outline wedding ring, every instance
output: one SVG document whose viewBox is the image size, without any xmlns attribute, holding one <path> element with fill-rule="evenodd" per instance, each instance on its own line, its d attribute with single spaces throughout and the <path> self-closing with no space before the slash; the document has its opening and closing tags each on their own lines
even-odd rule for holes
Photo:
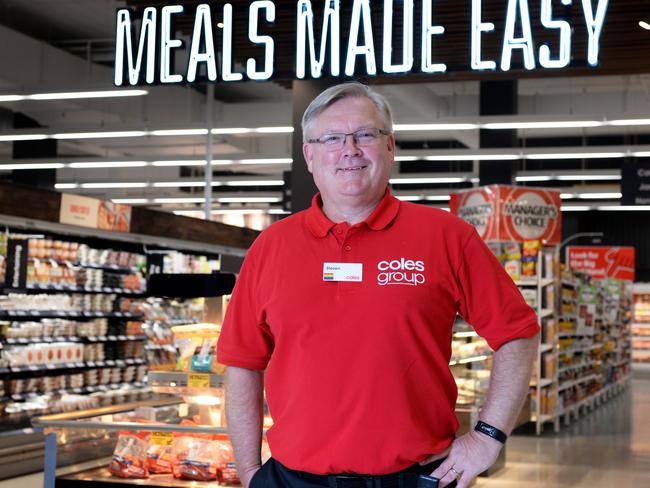
<svg viewBox="0 0 650 488">
<path fill-rule="evenodd" d="M 456 479 L 460 478 L 462 476 L 462 472 L 460 472 L 456 470 L 452 467 L 450 469 L 455 475 Z"/>
</svg>

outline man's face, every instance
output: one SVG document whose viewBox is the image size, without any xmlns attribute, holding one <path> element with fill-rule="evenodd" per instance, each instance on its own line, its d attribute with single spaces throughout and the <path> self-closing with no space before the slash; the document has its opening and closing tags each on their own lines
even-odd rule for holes
<svg viewBox="0 0 650 488">
<path fill-rule="evenodd" d="M 391 134 L 386 136 L 381 135 L 370 145 L 359 146 L 351 135 L 346 138 L 344 146 L 340 149 L 334 150 L 320 143 L 307 143 L 303 145 L 303 150 L 308 167 L 321 194 L 324 202 L 354 198 L 360 203 L 372 202 L 381 198 L 389 181 L 395 146 L 394 138 Z M 365 97 L 341 99 L 330 106 L 314 120 L 307 135 L 309 139 L 315 139 L 331 133 L 351 133 L 366 128 L 386 129 L 373 102 Z"/>
</svg>

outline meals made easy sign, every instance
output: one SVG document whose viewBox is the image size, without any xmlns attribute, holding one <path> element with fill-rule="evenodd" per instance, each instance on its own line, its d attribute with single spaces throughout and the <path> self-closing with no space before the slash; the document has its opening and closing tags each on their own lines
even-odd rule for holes
<svg viewBox="0 0 650 488">
<path fill-rule="evenodd" d="M 500 2 L 483 0 L 454 1 L 458 16 L 464 16 L 463 32 L 448 32 L 438 13 L 446 7 L 441 0 L 354 0 L 347 2 L 336 0 L 299 0 L 294 3 L 257 0 L 244 7 L 225 2 L 204 2 L 192 8 L 179 4 L 146 7 L 137 11 L 123 7 L 117 11 L 116 19 L 114 84 L 121 85 L 192 83 L 202 81 L 268 80 L 277 77 L 276 62 L 280 57 L 293 59 L 293 78 L 302 78 L 377 76 L 384 74 L 437 74 L 452 71 L 508 71 L 513 67 L 553 70 L 575 65 L 598 66 L 601 41 L 609 0 L 504 0 Z M 439 47 L 459 46 L 459 38 L 470 50 L 465 60 L 444 58 Z M 280 52 L 276 47 L 280 42 L 272 29 L 281 22 L 283 35 L 293 35 L 291 52 Z M 240 58 L 234 50 L 243 43 L 254 50 L 255 56 Z M 486 45 L 495 42 L 501 47 L 497 52 L 486 52 Z M 587 59 L 574 59 L 573 52 L 585 52 Z M 187 27 L 179 34 L 175 26 L 181 22 Z"/>
</svg>

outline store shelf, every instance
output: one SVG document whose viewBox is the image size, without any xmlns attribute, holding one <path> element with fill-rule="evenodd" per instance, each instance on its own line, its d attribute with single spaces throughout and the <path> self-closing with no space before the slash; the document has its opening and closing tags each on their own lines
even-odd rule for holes
<svg viewBox="0 0 650 488">
<path fill-rule="evenodd" d="M 515 284 L 518 286 L 526 286 L 524 287 L 539 286 L 537 285 L 544 287 L 555 283 L 555 278 L 542 278 L 540 281 L 536 278 L 523 278 L 519 280 L 515 280 Z"/>
<path fill-rule="evenodd" d="M 572 287 L 574 288 L 578 285 L 573 281 L 565 279 L 563 279 L 562 278 L 561 283 L 563 286 Z"/>
<path fill-rule="evenodd" d="M 112 476 L 106 467 L 101 467 L 57 477 L 56 484 L 57 488 L 86 488 L 91 487 L 95 484 L 99 487 L 107 487 L 113 484 L 124 486 L 132 485 L 145 486 L 149 488 L 195 488 L 201 486 L 215 488 L 226 486 L 219 484 L 215 481 L 211 482 L 200 482 L 187 480 L 177 479 L 170 474 L 150 474 L 146 480 L 123 479 Z"/>
<path fill-rule="evenodd" d="M 556 415 L 544 414 L 538 417 L 534 415 L 531 417 L 531 421 L 543 423 L 548 422 L 555 420 Z"/>
<path fill-rule="evenodd" d="M 30 257 L 29 260 L 34 262 L 39 261 L 54 263 L 60 266 L 65 266 L 71 268 L 79 268 L 94 269 L 122 273 L 130 273 L 134 274 L 142 271 L 135 267 L 128 267 L 111 264 L 93 264 L 77 262 L 52 258 L 36 258 Z"/>
<path fill-rule="evenodd" d="M 552 385 L 554 382 L 554 380 L 549 378 L 542 378 L 539 383 L 539 384 L 534 382 L 529 385 L 531 387 L 537 388 L 535 387 L 543 388 Z"/>
<path fill-rule="evenodd" d="M 11 373 L 37 372 L 46 371 L 48 372 L 58 370 L 81 369 L 100 367 L 125 367 L 133 365 L 139 365 L 147 363 L 144 359 L 138 358 L 130 358 L 128 359 L 107 360 L 97 361 L 88 361 L 70 362 L 54 364 L 43 364 L 19 366 L 10 366 L 8 370 Z"/>
<path fill-rule="evenodd" d="M 564 384 L 560 384 L 558 388 L 558 391 L 563 391 L 563 390 L 572 388 L 581 384 L 587 382 L 598 379 L 599 375 L 595 374 L 592 374 L 585 377 L 575 380 L 569 382 Z"/>
<path fill-rule="evenodd" d="M 56 285 L 48 285 L 32 284 L 22 288 L 0 287 L 0 289 L 6 293 L 21 293 L 44 292 L 58 292 L 81 293 L 115 294 L 141 296 L 145 296 L 146 292 L 125 288 L 101 287 L 78 286 Z"/>
<path fill-rule="evenodd" d="M 145 322 L 149 324 L 156 324 L 173 326 L 176 325 L 181 325 L 197 323 L 197 320 L 186 319 L 188 320 L 180 319 L 173 319 L 169 320 L 161 319 L 146 319 Z"/>
<path fill-rule="evenodd" d="M 577 364 L 559 368 L 558 370 L 558 374 L 561 373 L 575 369 L 579 369 L 590 365 L 592 363 L 590 362 L 582 362 L 579 364 Z"/>
<path fill-rule="evenodd" d="M 541 319 L 554 315 L 554 310 L 552 309 L 543 309 L 539 311 L 539 318 Z"/>
<path fill-rule="evenodd" d="M 138 314 L 126 312 L 113 312 L 85 311 L 71 310 L 67 311 L 61 310 L 2 310 L 0 313 L 0 319 L 23 318 L 67 318 L 74 319 L 79 318 L 83 319 L 98 318 L 129 318 L 138 319 L 142 318 L 143 314 Z"/>
<path fill-rule="evenodd" d="M 462 358 L 448 362 L 450 366 L 465 364 L 470 364 L 468 363 L 483 361 L 489 358 L 491 355 L 485 354 L 487 355 L 482 355 Z"/>
<path fill-rule="evenodd" d="M 552 344 L 541 343 L 539 347 L 539 353 L 543 353 L 546 352 L 551 351 L 556 347 L 554 346 L 556 345 Z"/>
<path fill-rule="evenodd" d="M 45 395 L 81 394 L 87 394 L 97 392 L 105 392 L 129 387 L 138 388 L 142 388 L 146 386 L 146 384 L 141 382 L 127 383 L 122 382 L 103 385 L 89 386 L 85 387 L 61 389 L 48 392 L 34 392 L 10 395 L 6 398 L 16 401 L 23 401 L 33 399 Z"/>
<path fill-rule="evenodd" d="M 644 328 L 650 328 L 650 323 L 642 322 L 633 322 L 629 325 L 631 325 L 631 327 Z"/>
<path fill-rule="evenodd" d="M 203 373 L 195 373 L 168 371 L 150 371 L 148 374 L 148 383 L 156 393 L 171 393 L 179 395 L 200 395 L 213 393 L 213 389 L 223 387 L 224 379 L 222 375 Z"/>
<path fill-rule="evenodd" d="M 142 341 L 148 338 L 144 335 L 110 335 L 106 336 L 90 336 L 86 337 L 82 336 L 65 336 L 43 337 L 13 338 L 4 338 L 0 339 L 0 342 L 9 345 L 22 345 L 34 343 L 45 343 L 68 342 L 84 342 L 93 343 L 97 342 L 134 341 Z"/>
</svg>

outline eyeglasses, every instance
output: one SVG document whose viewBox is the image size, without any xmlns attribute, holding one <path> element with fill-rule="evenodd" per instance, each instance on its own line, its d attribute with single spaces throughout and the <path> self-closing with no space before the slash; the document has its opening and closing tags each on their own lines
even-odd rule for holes
<svg viewBox="0 0 650 488">
<path fill-rule="evenodd" d="M 329 133 L 324 135 L 319 138 L 306 140 L 309 143 L 315 143 L 322 144 L 326 149 L 334 151 L 342 149 L 345 145 L 348 136 L 352 136 L 353 139 L 356 145 L 360 147 L 366 147 L 374 145 L 381 135 L 388 135 L 392 132 L 376 128 L 364 128 L 351 133 Z"/>
</svg>

